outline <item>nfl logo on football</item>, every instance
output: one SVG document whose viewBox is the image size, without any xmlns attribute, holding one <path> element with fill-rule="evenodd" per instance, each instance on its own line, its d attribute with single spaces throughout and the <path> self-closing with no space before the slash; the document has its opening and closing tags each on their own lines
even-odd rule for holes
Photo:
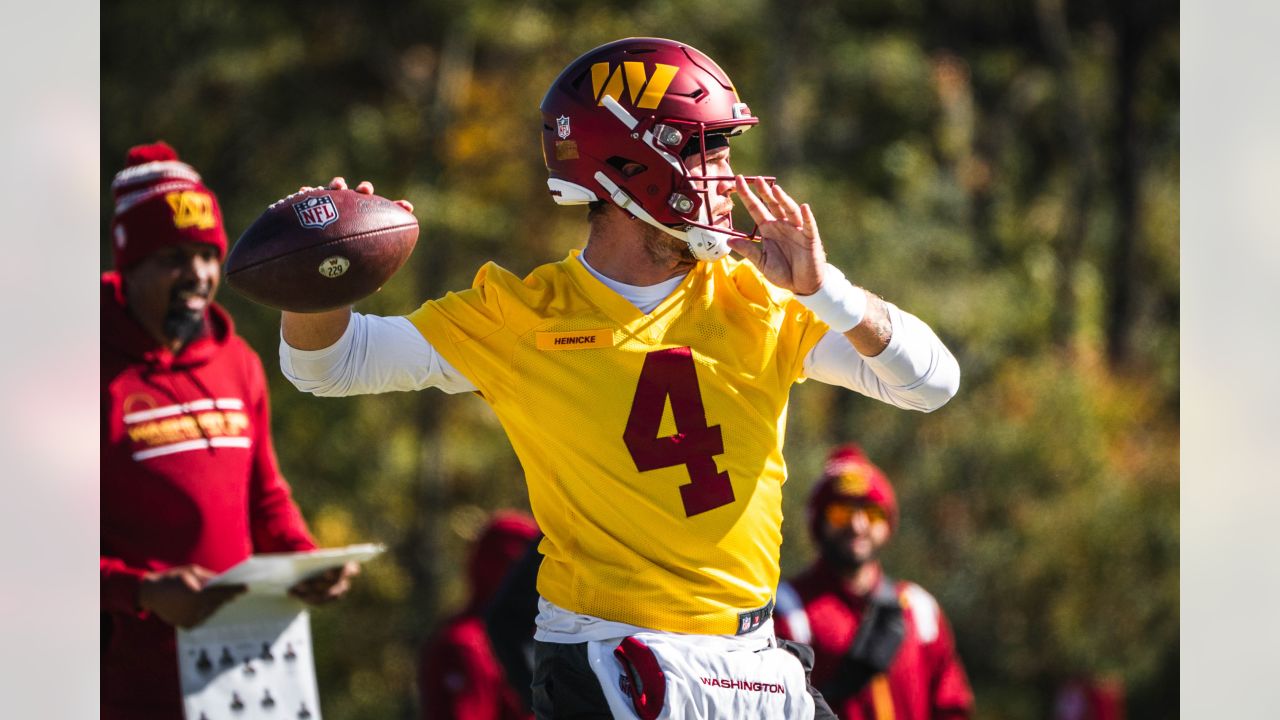
<svg viewBox="0 0 1280 720">
<path fill-rule="evenodd" d="M 570 118 L 567 116 L 561 116 L 556 119 L 557 127 L 557 134 L 562 139 L 567 139 L 570 135 Z"/>
<path fill-rule="evenodd" d="M 305 199 L 292 206 L 302 227 L 321 229 L 336 221 L 339 216 L 337 209 L 330 195 L 322 195 Z"/>
</svg>

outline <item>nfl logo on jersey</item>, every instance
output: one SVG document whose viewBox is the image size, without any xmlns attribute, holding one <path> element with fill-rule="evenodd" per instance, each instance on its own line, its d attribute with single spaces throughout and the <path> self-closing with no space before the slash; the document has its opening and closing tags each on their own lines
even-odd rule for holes
<svg viewBox="0 0 1280 720">
<path fill-rule="evenodd" d="M 339 216 L 338 211 L 330 195 L 322 195 L 305 199 L 292 205 L 301 225 L 308 228 L 321 229 L 336 221 Z"/>
<path fill-rule="evenodd" d="M 562 139 L 567 139 L 570 135 L 570 118 L 567 116 L 560 116 L 556 119 L 557 127 L 557 134 Z"/>
</svg>

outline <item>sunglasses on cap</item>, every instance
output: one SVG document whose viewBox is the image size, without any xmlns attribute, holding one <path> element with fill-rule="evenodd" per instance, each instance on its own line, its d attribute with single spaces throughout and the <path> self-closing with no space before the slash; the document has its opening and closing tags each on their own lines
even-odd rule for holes
<svg viewBox="0 0 1280 720">
<path fill-rule="evenodd" d="M 824 519 L 829 527 L 845 527 L 850 523 L 855 513 L 863 513 L 870 524 L 887 521 L 887 514 L 884 509 L 877 505 L 845 502 L 831 502 L 824 508 Z"/>
</svg>

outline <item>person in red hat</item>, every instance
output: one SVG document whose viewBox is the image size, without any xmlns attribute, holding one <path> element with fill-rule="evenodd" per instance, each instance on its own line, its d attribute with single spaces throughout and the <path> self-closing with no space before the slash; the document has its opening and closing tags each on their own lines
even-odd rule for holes
<svg viewBox="0 0 1280 720">
<path fill-rule="evenodd" d="M 419 669 L 419 688 L 421 696 L 421 717 L 425 720 L 523 720 L 534 717 L 518 690 L 509 682 L 486 630 L 485 612 L 511 568 L 541 536 L 533 518 L 521 512 L 501 511 L 495 513 L 472 546 L 467 572 L 470 594 L 466 606 L 447 620 L 422 646 Z M 533 624 L 531 616 L 527 628 L 528 641 L 532 640 Z"/>
<path fill-rule="evenodd" d="M 898 504 L 888 477 L 855 445 L 845 445 L 832 452 L 808 503 L 809 528 L 820 555 L 812 566 L 780 587 L 775 626 L 778 636 L 812 645 L 815 657 L 812 681 L 839 717 L 845 720 L 950 720 L 972 716 L 973 696 L 946 618 L 936 600 L 920 586 L 888 577 L 878 558 L 898 524 Z"/>
<path fill-rule="evenodd" d="M 115 208 L 111 229 L 114 269 L 101 277 L 101 493 L 100 576 L 102 621 L 101 718 L 183 718 L 174 628 L 196 626 L 244 588 L 204 586 L 211 578 L 256 552 L 308 550 L 316 547 L 278 469 L 270 433 L 265 375 L 259 358 L 235 332 L 230 316 L 213 301 L 227 244 L 219 202 L 197 173 L 163 142 L 133 147 L 112 184 Z M 355 565 L 336 569 L 294 586 L 294 595 L 315 604 L 343 595 Z"/>
</svg>

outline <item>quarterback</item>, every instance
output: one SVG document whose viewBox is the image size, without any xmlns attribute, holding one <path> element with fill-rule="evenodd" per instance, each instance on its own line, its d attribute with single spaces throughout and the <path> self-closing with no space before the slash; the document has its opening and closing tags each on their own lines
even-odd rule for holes
<svg viewBox="0 0 1280 720">
<path fill-rule="evenodd" d="M 524 467 L 532 509 L 542 530 L 534 704 L 537 717 L 811 717 L 829 712 L 806 686 L 807 648 L 777 647 L 771 617 L 779 577 L 786 412 L 790 386 L 806 378 L 841 386 L 898 407 L 928 412 L 945 404 L 959 388 L 957 361 L 923 321 L 853 284 L 826 260 L 814 214 L 770 178 L 735 175 L 730 162 L 730 140 L 758 123 L 724 72 L 706 55 L 677 41 L 629 37 L 588 51 L 561 71 L 542 100 L 542 144 L 551 196 L 560 204 L 589 206 L 586 246 L 520 277 L 491 262 L 480 269 L 471 288 L 427 302 L 404 318 L 362 315 L 345 309 L 317 314 L 283 313 L 280 359 L 283 372 L 298 389 L 324 397 L 437 387 L 448 393 L 476 392 L 494 409 Z M 740 201 L 757 225 L 751 235 L 734 229 L 729 212 Z"/>
</svg>

